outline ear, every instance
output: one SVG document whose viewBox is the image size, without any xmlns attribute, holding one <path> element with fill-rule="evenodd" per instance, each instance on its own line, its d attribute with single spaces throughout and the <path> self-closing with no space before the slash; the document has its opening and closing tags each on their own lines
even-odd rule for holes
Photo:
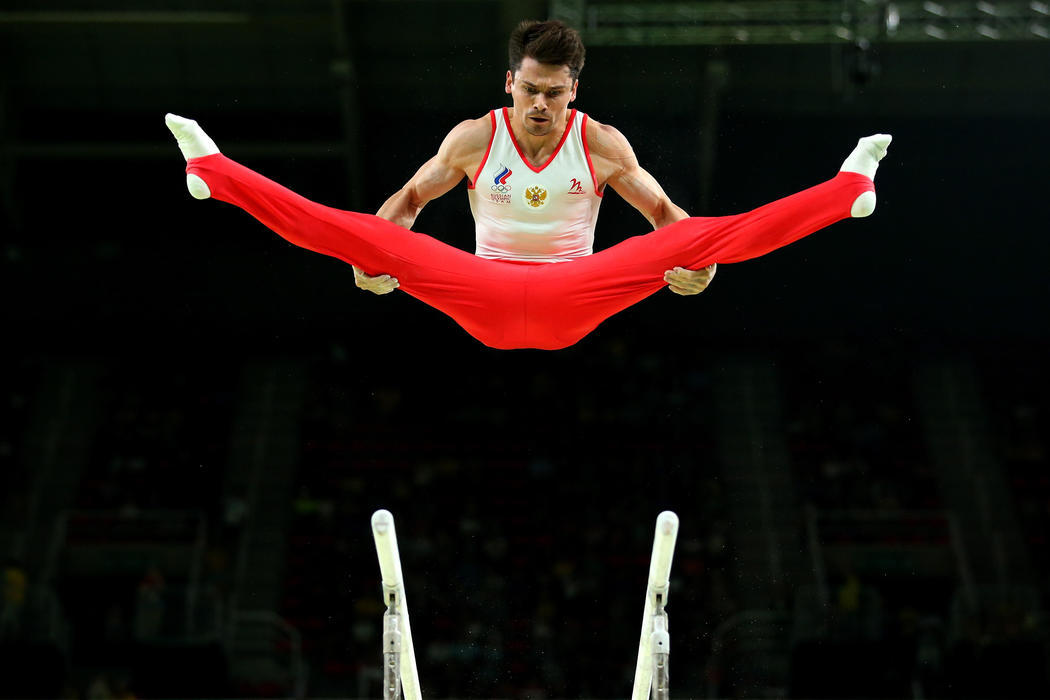
<svg viewBox="0 0 1050 700">
<path fill-rule="evenodd" d="M 578 79 L 574 81 L 570 94 L 569 101 L 570 103 L 576 99 L 579 83 Z"/>
<path fill-rule="evenodd" d="M 514 77 L 511 71 L 509 69 L 506 74 L 505 87 L 505 91 L 508 95 L 512 93 L 512 89 Z"/>
</svg>

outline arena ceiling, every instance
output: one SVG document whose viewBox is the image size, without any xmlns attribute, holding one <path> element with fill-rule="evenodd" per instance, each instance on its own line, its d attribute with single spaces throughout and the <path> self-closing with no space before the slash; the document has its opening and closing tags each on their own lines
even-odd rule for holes
<svg viewBox="0 0 1050 700">
<path fill-rule="evenodd" d="M 705 62 L 724 61 L 743 99 L 753 95 L 756 108 L 791 112 L 824 107 L 807 105 L 817 93 L 841 92 L 851 80 L 881 95 L 885 110 L 1044 113 L 1050 111 L 1050 41 L 1042 35 L 1050 21 L 1045 2 L 890 3 L 877 1 L 625 3 L 621 2 L 456 0 L 362 2 L 353 0 L 217 0 L 185 3 L 168 0 L 11 0 L 0 13 L 0 55 L 6 68 L 0 79 L 8 140 L 24 144 L 34 122 L 54 111 L 103 112 L 149 110 L 162 103 L 180 102 L 190 108 L 209 106 L 235 94 L 238 109 L 272 111 L 276 104 L 302 111 L 331 109 L 334 101 L 361 112 L 388 108 L 397 101 L 436 112 L 457 111 L 467 96 L 480 92 L 490 97 L 503 69 L 505 34 L 520 17 L 562 16 L 579 21 L 591 51 L 586 79 L 599 85 L 667 87 L 690 92 L 703 79 Z M 1015 8 L 1014 19 L 982 14 L 981 7 Z M 898 8 L 895 32 L 886 32 L 887 8 Z M 769 100 L 769 94 L 802 94 L 803 100 Z M 946 16 L 939 18 L 921 7 L 941 7 Z"/>
</svg>

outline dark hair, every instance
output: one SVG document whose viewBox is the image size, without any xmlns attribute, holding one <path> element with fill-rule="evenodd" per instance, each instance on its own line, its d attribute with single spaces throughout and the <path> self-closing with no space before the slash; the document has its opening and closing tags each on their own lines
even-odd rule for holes
<svg viewBox="0 0 1050 700">
<path fill-rule="evenodd" d="M 510 35 L 509 46 L 509 66 L 512 74 L 519 69 L 524 58 L 529 57 L 541 63 L 553 65 L 568 65 L 573 81 L 577 79 L 583 67 L 585 58 L 585 49 L 579 33 L 574 29 L 557 20 L 542 21 L 526 20 L 519 23 Z"/>
</svg>

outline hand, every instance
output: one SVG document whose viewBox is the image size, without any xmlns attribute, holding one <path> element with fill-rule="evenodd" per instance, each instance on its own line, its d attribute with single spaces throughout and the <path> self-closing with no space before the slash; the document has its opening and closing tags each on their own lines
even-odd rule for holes
<svg viewBox="0 0 1050 700">
<path fill-rule="evenodd" d="M 699 270 L 689 270 L 678 266 L 665 272 L 664 279 L 669 285 L 670 291 L 683 296 L 695 295 L 703 292 L 714 278 L 717 268 L 717 264 L 713 264 Z"/>
<path fill-rule="evenodd" d="M 378 295 L 388 294 L 399 287 L 399 283 L 397 279 L 387 275 L 370 276 L 364 273 L 360 268 L 353 266 L 356 287 L 366 290 Z"/>
</svg>

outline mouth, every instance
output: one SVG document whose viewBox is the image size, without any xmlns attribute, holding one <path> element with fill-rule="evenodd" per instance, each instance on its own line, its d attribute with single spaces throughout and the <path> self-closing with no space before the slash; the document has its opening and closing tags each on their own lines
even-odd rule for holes
<svg viewBox="0 0 1050 700">
<path fill-rule="evenodd" d="M 549 123 L 549 119 L 544 117 L 529 115 L 528 120 L 535 124 L 540 125 L 544 125 Z"/>
</svg>

